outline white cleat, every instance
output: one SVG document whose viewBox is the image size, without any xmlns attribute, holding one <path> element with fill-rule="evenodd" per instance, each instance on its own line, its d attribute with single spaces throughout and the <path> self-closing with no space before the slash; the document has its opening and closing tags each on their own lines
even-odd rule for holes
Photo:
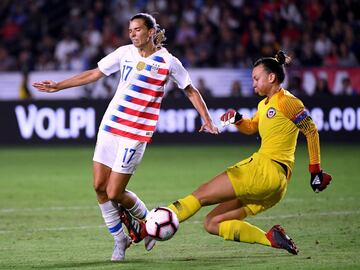
<svg viewBox="0 0 360 270">
<path fill-rule="evenodd" d="M 115 240 L 115 244 L 113 253 L 111 259 L 111 261 L 117 262 L 115 261 L 121 261 L 125 259 L 125 250 L 131 245 L 132 241 L 130 237 L 124 234 L 124 236 L 122 240 Z"/>
<path fill-rule="evenodd" d="M 145 248 L 148 252 L 149 251 L 155 246 L 156 242 L 157 241 L 153 238 L 149 236 L 147 236 L 144 238 Z"/>
</svg>

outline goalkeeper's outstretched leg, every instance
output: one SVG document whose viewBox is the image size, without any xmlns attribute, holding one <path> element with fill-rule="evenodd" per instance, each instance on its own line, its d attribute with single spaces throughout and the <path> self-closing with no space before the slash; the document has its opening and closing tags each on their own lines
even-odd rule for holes
<svg viewBox="0 0 360 270">
<path fill-rule="evenodd" d="M 284 249 L 295 255 L 299 252 L 294 242 L 285 233 L 284 229 L 279 225 L 274 226 L 266 233 L 259 228 L 247 222 L 243 221 L 248 215 L 251 215 L 251 212 L 240 200 L 236 199 L 231 201 L 220 204 L 211 211 L 204 220 L 204 229 L 211 234 L 220 236 L 227 240 L 237 241 L 247 243 L 255 243 L 276 248 Z"/>
<path fill-rule="evenodd" d="M 255 215 L 270 208 L 279 202 L 285 194 L 287 185 L 287 181 L 284 169 L 278 164 L 265 156 L 255 154 L 250 158 L 246 159 L 228 168 L 226 172 L 221 173 L 208 182 L 202 185 L 191 194 L 183 198 L 178 200 L 169 206 L 177 215 L 180 222 L 189 218 L 197 212 L 202 206 L 218 204 L 207 216 L 204 222 L 205 230 L 211 234 L 219 236 L 227 240 L 249 243 L 255 243 L 271 247 L 284 249 L 293 254 L 297 254 L 298 250 L 293 241 L 288 237 L 280 226 L 275 226 L 267 232 L 243 220 L 248 216 Z"/>
</svg>

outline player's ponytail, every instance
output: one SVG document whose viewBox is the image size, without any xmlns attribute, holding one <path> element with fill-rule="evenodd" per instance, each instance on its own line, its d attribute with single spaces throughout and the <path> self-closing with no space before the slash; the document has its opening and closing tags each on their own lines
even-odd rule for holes
<svg viewBox="0 0 360 270">
<path fill-rule="evenodd" d="M 269 73 L 274 73 L 276 76 L 278 83 L 280 84 L 284 81 L 285 77 L 284 64 L 288 64 L 291 62 L 291 58 L 284 53 L 284 52 L 280 50 L 276 53 L 275 57 L 266 57 L 258 59 L 254 64 L 254 67 L 261 65 L 263 65 L 264 69 Z"/>
<path fill-rule="evenodd" d="M 154 43 L 157 48 L 159 48 L 163 46 L 164 42 L 166 39 L 165 33 L 165 29 L 162 29 L 158 26 L 160 25 L 157 25 L 155 37 L 154 35 Z"/>
</svg>

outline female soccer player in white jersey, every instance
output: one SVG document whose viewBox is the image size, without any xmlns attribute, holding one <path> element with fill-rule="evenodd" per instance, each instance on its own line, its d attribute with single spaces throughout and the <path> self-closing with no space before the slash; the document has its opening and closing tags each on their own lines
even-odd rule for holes
<svg viewBox="0 0 360 270">
<path fill-rule="evenodd" d="M 131 18 L 129 24 L 129 34 L 132 44 L 120 47 L 99 61 L 97 68 L 85 71 L 75 76 L 60 82 L 46 81 L 32 83 L 38 90 L 49 93 L 72 87 L 79 86 L 94 82 L 105 76 L 120 71 L 121 78 L 115 94 L 104 115 L 99 130 L 93 160 L 94 187 L 104 220 L 115 241 L 115 247 L 111 260 L 118 261 L 125 259 L 125 249 L 131 244 L 131 240 L 123 231 L 122 223 L 119 216 L 118 203 L 130 212 L 133 217 L 144 219 L 148 211 L 144 203 L 132 192 L 125 189 L 131 177 L 142 158 L 147 144 L 151 140 L 159 115 L 161 102 L 164 94 L 164 85 L 169 80 L 175 82 L 186 94 L 203 119 L 203 124 L 199 130 L 217 134 L 218 130 L 210 117 L 207 107 L 197 89 L 193 86 L 188 73 L 177 58 L 170 54 L 162 45 L 165 38 L 164 30 L 160 29 L 155 20 L 150 14 L 140 13 Z M 153 240 L 144 238 L 146 249 L 150 250 L 154 244 Z"/>
</svg>

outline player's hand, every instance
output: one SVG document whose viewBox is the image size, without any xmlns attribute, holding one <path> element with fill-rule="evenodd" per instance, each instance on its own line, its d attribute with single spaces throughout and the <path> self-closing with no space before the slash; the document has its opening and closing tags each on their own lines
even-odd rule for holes
<svg viewBox="0 0 360 270">
<path fill-rule="evenodd" d="M 332 176 L 319 168 L 321 167 L 318 165 L 310 165 L 309 168 L 311 174 L 310 185 L 314 192 L 318 193 L 319 192 L 324 190 L 330 183 L 332 179 Z"/>
<path fill-rule="evenodd" d="M 36 88 L 40 91 L 42 92 L 46 92 L 51 93 L 56 92 L 60 90 L 57 83 L 53 81 L 47 80 L 46 81 L 38 82 L 33 83 L 32 86 Z"/>
<path fill-rule="evenodd" d="M 199 132 L 207 132 L 213 134 L 219 134 L 219 129 L 212 123 L 214 122 L 207 122 L 209 123 L 204 123 L 199 130 Z"/>
<path fill-rule="evenodd" d="M 220 119 L 221 123 L 222 126 L 224 127 L 231 124 L 235 124 L 241 120 L 242 118 L 242 114 L 238 113 L 237 111 L 233 109 L 229 109 L 227 112 L 222 115 Z"/>
</svg>

